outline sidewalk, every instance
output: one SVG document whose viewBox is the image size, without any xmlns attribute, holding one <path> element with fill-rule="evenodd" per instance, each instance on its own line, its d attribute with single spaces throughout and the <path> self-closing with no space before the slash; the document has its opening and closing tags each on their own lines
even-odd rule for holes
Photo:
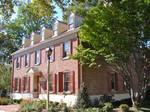
<svg viewBox="0 0 150 112">
<path fill-rule="evenodd" d="M 20 108 L 19 105 L 15 104 L 17 105 L 0 105 L 0 112 L 17 112 L 19 109 Z"/>
</svg>

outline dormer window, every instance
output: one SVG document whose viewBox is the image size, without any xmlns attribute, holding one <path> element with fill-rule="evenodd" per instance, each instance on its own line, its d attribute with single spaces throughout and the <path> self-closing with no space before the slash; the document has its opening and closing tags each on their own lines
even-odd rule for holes
<svg viewBox="0 0 150 112">
<path fill-rule="evenodd" d="M 54 36 L 57 36 L 58 33 L 57 28 L 58 22 L 56 21 L 54 25 L 53 30 Z"/>
<path fill-rule="evenodd" d="M 73 29 L 74 27 L 74 14 L 72 13 L 69 17 L 69 29 Z"/>
<path fill-rule="evenodd" d="M 35 51 L 35 65 L 39 65 L 40 63 L 41 56 L 40 55 L 40 50 L 36 50 L 38 51 Z"/>
</svg>

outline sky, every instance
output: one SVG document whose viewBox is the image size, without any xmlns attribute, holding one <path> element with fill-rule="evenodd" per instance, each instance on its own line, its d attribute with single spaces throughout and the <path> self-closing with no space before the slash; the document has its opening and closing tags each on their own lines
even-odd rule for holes
<svg viewBox="0 0 150 112">
<path fill-rule="evenodd" d="M 62 12 L 60 8 L 55 4 L 57 3 L 53 3 L 55 7 L 55 11 L 58 12 L 53 16 L 55 17 L 59 20 L 61 21 L 63 19 L 62 16 Z"/>
</svg>

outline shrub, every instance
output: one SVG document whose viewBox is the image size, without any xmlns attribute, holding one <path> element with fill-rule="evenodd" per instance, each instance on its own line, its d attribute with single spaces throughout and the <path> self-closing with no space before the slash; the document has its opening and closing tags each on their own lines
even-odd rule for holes
<svg viewBox="0 0 150 112">
<path fill-rule="evenodd" d="M 13 102 L 19 104 L 21 103 L 22 99 L 13 99 Z"/>
<path fill-rule="evenodd" d="M 102 108 L 103 112 L 112 112 L 113 111 L 113 107 L 112 103 L 106 102 L 108 103 L 104 103 L 104 107 Z"/>
<path fill-rule="evenodd" d="M 111 102 L 112 101 L 112 97 L 106 94 L 105 94 L 101 96 L 100 96 L 99 100 L 101 104 L 102 103 Z"/>
<path fill-rule="evenodd" d="M 21 107 L 20 112 L 41 112 L 45 107 L 46 102 L 44 101 L 35 101 L 27 100 L 23 100 L 21 103 Z"/>
<path fill-rule="evenodd" d="M 100 100 L 98 98 L 94 98 L 93 102 L 91 104 L 92 107 L 99 107 L 100 103 Z"/>
<path fill-rule="evenodd" d="M 80 89 L 80 90 L 77 97 L 76 107 L 79 108 L 88 108 L 90 105 L 90 101 L 87 89 L 84 83 L 82 83 Z"/>
<path fill-rule="evenodd" d="M 128 112 L 129 110 L 129 106 L 126 104 L 122 104 L 118 107 L 120 108 L 122 112 Z"/>
<path fill-rule="evenodd" d="M 87 108 L 85 109 L 81 108 L 83 109 L 78 109 L 72 112 L 104 112 L 98 108 Z"/>
<path fill-rule="evenodd" d="M 2 97 L 0 97 L 0 105 L 4 105 L 13 104 L 13 100 L 8 98 Z"/>
</svg>

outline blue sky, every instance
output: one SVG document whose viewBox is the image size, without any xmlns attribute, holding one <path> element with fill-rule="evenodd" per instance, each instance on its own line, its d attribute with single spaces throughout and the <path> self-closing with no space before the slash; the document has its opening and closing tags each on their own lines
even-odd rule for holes
<svg viewBox="0 0 150 112">
<path fill-rule="evenodd" d="M 60 8 L 55 4 L 57 3 L 53 3 L 55 7 L 55 11 L 58 12 L 53 16 L 55 17 L 59 20 L 62 20 L 62 12 Z"/>
</svg>

